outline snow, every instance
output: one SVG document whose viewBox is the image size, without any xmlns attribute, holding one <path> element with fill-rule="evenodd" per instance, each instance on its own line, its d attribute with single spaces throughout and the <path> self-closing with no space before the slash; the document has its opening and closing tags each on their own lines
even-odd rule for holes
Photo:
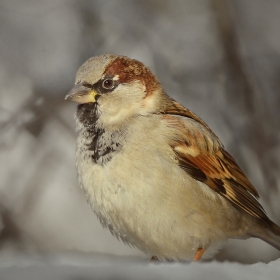
<svg viewBox="0 0 280 280">
<path fill-rule="evenodd" d="M 145 279 L 193 279 L 205 279 L 212 280 L 222 279 L 226 280 L 233 279 L 252 279 L 256 280 L 261 279 L 279 279 L 280 271 L 280 259 L 271 262 L 267 264 L 259 262 L 252 265 L 246 265 L 238 263 L 222 262 L 213 261 L 211 262 L 172 263 L 150 262 L 146 260 L 134 258 L 98 255 L 92 256 L 57 255 L 55 256 L 46 256 L 38 258 L 23 256 L 11 262 L 7 261 L 0 264 L 0 270 L 1 280 L 15 280 L 20 279 L 37 280 L 58 279 L 62 280 L 67 279 Z"/>
</svg>

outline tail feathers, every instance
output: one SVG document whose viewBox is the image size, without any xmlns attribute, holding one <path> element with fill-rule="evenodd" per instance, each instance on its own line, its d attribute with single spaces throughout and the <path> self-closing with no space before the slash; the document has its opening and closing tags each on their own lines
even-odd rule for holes
<svg viewBox="0 0 280 280">
<path fill-rule="evenodd" d="M 280 251 L 280 227 L 274 223 L 272 221 L 271 223 L 271 230 L 266 232 L 266 234 L 264 235 L 258 236 L 258 237 L 272 246 Z"/>
<path fill-rule="evenodd" d="M 280 251 L 280 236 L 278 236 L 271 234 L 270 236 L 262 237 L 258 237 L 260 238 L 264 241 L 266 242 L 275 248 Z"/>
<path fill-rule="evenodd" d="M 271 226 L 272 232 L 276 235 L 280 236 L 280 227 L 276 224 L 272 222 L 271 221 Z"/>
</svg>

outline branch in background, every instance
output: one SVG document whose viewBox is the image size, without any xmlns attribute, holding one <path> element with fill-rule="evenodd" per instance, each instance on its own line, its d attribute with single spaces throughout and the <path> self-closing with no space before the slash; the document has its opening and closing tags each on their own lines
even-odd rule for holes
<svg viewBox="0 0 280 280">
<path fill-rule="evenodd" d="M 229 72 L 229 79 L 239 87 L 243 90 L 234 93 L 236 99 L 236 95 L 245 100 L 245 110 L 249 110 L 249 114 L 253 114 L 254 110 L 255 110 L 253 101 L 255 88 L 251 74 L 246 68 L 243 57 L 240 52 L 238 41 L 237 34 L 235 27 L 234 18 L 232 12 L 232 7 L 228 0 L 211 0 L 212 4 L 216 17 L 218 30 L 220 39 L 223 46 L 224 54 L 224 60 L 227 68 Z"/>
</svg>

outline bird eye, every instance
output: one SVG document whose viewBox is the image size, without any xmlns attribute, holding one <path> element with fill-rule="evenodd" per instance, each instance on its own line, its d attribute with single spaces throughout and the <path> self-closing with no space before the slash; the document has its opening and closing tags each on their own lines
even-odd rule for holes
<svg viewBox="0 0 280 280">
<path fill-rule="evenodd" d="M 114 86 L 114 81 L 111 79 L 105 79 L 102 83 L 102 87 L 106 89 L 112 89 Z"/>
</svg>

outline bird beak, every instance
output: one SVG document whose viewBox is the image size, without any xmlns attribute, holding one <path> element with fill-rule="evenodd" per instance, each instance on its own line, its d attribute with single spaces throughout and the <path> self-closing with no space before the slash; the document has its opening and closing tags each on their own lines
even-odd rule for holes
<svg viewBox="0 0 280 280">
<path fill-rule="evenodd" d="M 92 89 L 84 86 L 82 84 L 78 84 L 72 88 L 69 93 L 65 96 L 65 100 L 69 100 L 80 104 L 88 103 L 97 101 L 96 100 L 96 98 L 95 98 L 98 93 Z"/>
</svg>

